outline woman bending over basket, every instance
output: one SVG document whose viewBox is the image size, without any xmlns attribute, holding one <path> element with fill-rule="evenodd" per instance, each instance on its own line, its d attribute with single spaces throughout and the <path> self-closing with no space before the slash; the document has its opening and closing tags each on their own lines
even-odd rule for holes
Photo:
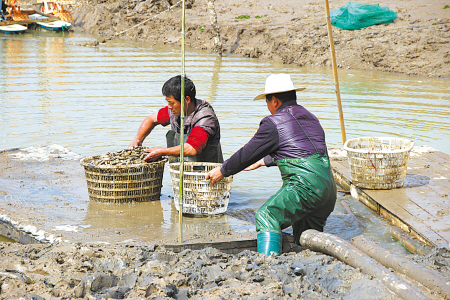
<svg viewBox="0 0 450 300">
<path fill-rule="evenodd" d="M 205 176 L 214 184 L 224 178 L 244 170 L 251 170 L 264 166 L 272 166 L 277 165 L 281 173 L 283 185 L 277 193 L 269 198 L 256 214 L 257 246 L 258 252 L 277 255 L 281 253 L 281 230 L 293 226 L 294 241 L 298 244 L 301 233 L 308 229 L 314 229 L 322 231 L 328 217 L 334 209 L 336 198 L 336 187 L 330 166 L 325 139 L 324 131 L 317 118 L 305 108 L 297 103 L 296 92 L 305 88 L 295 88 L 288 74 L 273 74 L 266 79 L 265 93 L 257 96 L 253 100 L 264 99 L 271 114 L 260 121 L 260 127 L 250 141 L 224 162 L 222 166 L 212 170 Z"/>
<path fill-rule="evenodd" d="M 223 159 L 220 141 L 220 127 L 218 119 L 212 107 L 208 102 L 196 98 L 196 91 L 194 83 L 190 79 L 185 78 L 185 116 L 184 126 L 185 138 L 184 151 L 185 161 L 202 162 L 211 162 L 222 163 Z M 157 125 L 166 126 L 170 124 L 171 128 L 166 135 L 167 148 L 153 148 L 144 150 L 150 153 L 143 160 L 155 161 L 163 156 L 170 156 L 169 162 L 174 162 L 179 161 L 180 147 L 181 84 L 181 76 L 178 75 L 165 82 L 162 88 L 162 93 L 165 97 L 168 105 L 148 117 L 142 122 L 134 139 L 129 147 L 141 146 L 145 139 Z"/>
</svg>

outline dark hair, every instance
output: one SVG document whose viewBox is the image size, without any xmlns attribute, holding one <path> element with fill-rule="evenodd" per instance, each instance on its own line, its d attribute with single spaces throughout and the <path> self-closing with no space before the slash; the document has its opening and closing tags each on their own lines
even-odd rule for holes
<svg viewBox="0 0 450 300">
<path fill-rule="evenodd" d="M 290 91 L 279 93 L 270 94 L 266 95 L 266 99 L 271 100 L 272 96 L 274 96 L 278 99 L 283 103 L 290 100 L 297 100 L 296 92 L 297 91 L 293 90 L 291 91 Z"/>
<path fill-rule="evenodd" d="M 171 95 L 176 100 L 180 102 L 181 102 L 181 75 L 180 75 L 173 77 L 166 81 L 163 86 L 162 89 L 162 94 L 167 97 Z M 194 83 L 189 78 L 185 77 L 185 97 L 188 96 L 191 98 L 191 101 L 195 101 L 196 91 Z"/>
</svg>

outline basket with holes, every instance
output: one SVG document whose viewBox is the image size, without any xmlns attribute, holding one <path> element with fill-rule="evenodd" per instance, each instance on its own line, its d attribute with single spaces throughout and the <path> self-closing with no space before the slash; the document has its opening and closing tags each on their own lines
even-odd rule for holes
<svg viewBox="0 0 450 300">
<path fill-rule="evenodd" d="M 119 203 L 132 202 L 141 202 L 159 200 L 161 192 L 164 167 L 167 160 L 166 158 L 153 162 L 147 163 L 141 159 L 139 160 L 124 162 L 120 161 L 120 163 L 115 165 L 101 164 L 95 163 L 103 158 L 103 156 L 92 156 L 81 159 L 80 164 L 84 167 L 90 201 Z M 124 150 L 120 152 L 127 152 L 132 150 Z M 146 155 L 142 152 L 141 156 Z"/>
<path fill-rule="evenodd" d="M 222 165 L 219 163 L 195 162 L 184 162 L 183 181 L 183 213 L 194 215 L 212 215 L 225 213 L 227 209 L 232 185 L 233 176 L 226 177 L 212 187 L 209 180 L 205 180 L 205 175 L 214 168 Z M 171 163 L 167 165 L 172 179 L 174 198 L 174 205 L 179 212 L 180 176 L 180 163 Z"/>
<path fill-rule="evenodd" d="M 353 184 L 360 187 L 368 189 L 390 189 L 402 187 L 405 179 L 408 161 L 410 153 L 415 143 L 406 139 L 386 137 L 363 137 L 349 140 L 346 141 L 343 147 L 347 152 L 348 161 L 350 165 L 351 175 Z"/>
</svg>

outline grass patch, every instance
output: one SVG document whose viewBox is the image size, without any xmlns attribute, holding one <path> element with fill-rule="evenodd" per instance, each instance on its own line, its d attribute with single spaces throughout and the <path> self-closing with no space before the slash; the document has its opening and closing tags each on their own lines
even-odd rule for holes
<svg viewBox="0 0 450 300">
<path fill-rule="evenodd" d="M 235 19 L 250 19 L 250 16 L 248 15 L 242 15 L 235 17 Z"/>
<path fill-rule="evenodd" d="M 264 17 L 267 17 L 267 13 L 266 15 L 259 15 L 255 16 L 256 19 L 260 19 Z"/>
<path fill-rule="evenodd" d="M 450 5 L 446 5 L 442 8 L 445 9 L 446 9 L 450 8 Z"/>
<path fill-rule="evenodd" d="M 204 27 L 203 26 L 199 26 L 200 31 L 203 32 L 204 32 Z"/>
</svg>

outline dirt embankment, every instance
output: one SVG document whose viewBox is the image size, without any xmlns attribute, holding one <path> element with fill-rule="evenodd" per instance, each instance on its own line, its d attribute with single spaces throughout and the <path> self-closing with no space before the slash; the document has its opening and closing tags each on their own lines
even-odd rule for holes
<svg viewBox="0 0 450 300">
<path fill-rule="evenodd" d="M 450 77 L 450 9 L 443 8 L 450 3 L 446 0 L 429 1 L 411 0 L 384 0 L 377 3 L 398 12 L 397 18 L 393 23 L 368 27 L 362 30 L 350 31 L 333 28 L 338 68 L 349 69 L 373 70 L 431 77 Z M 224 53 L 234 53 L 249 57 L 304 66 L 308 65 L 331 66 L 331 57 L 325 15 L 324 0 L 291 0 L 279 1 L 263 0 L 259 1 L 215 0 L 215 6 L 217 13 Z M 90 0 L 71 8 L 76 24 L 84 28 L 90 33 L 109 36 L 129 28 L 158 14 L 177 2 L 177 0 Z M 150 21 L 119 36 L 125 39 L 175 45 L 180 45 L 181 37 L 181 9 L 178 5 L 174 10 L 159 15 Z M 186 43 L 191 47 L 210 50 L 214 49 L 213 39 L 214 31 L 210 23 L 210 15 L 207 8 L 207 0 L 188 0 L 187 4 L 186 17 Z M 331 2 L 330 10 L 344 5 L 348 0 L 340 0 Z M 248 20 L 244 18 L 238 16 L 249 16 Z"/>
</svg>

